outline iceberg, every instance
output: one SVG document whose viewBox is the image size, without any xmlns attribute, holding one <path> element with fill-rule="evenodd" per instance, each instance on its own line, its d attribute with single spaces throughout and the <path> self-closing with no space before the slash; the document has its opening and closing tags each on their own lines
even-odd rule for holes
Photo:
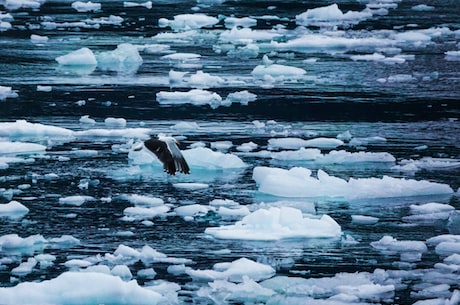
<svg viewBox="0 0 460 305">
<path fill-rule="evenodd" d="M 23 217 L 25 215 L 29 212 L 29 209 L 18 201 L 10 201 L 9 203 L 5 204 L 0 204 L 0 217 L 17 218 Z"/>
<path fill-rule="evenodd" d="M 46 146 L 39 144 L 34 143 L 16 142 L 12 142 L 0 141 L 0 154 L 24 154 L 41 153 L 45 152 L 46 148 Z"/>
<path fill-rule="evenodd" d="M 310 9 L 305 12 L 301 14 L 296 16 L 296 22 L 298 25 L 309 26 L 328 26 L 341 25 L 356 24 L 363 20 L 370 18 L 373 15 L 371 11 L 367 10 L 364 10 L 360 12 L 354 11 L 349 11 L 345 14 L 339 9 L 337 4 L 332 4 L 328 6 Z"/>
<path fill-rule="evenodd" d="M 12 287 L 5 288 L 5 287 L 0 288 L 0 295 L 2 295 L 2 302 L 9 304 L 72 304 L 76 303 L 85 304 L 99 304 L 103 303 L 108 304 L 158 304 L 167 302 L 166 298 L 157 292 L 141 286 L 134 280 L 127 282 L 123 281 L 120 277 L 102 273 L 94 272 L 79 272 L 67 271 L 53 279 L 40 282 L 24 282 Z"/>
<path fill-rule="evenodd" d="M 8 98 L 14 98 L 18 97 L 18 94 L 10 87 L 4 86 L 0 86 L 0 101 L 3 101 L 7 99 Z"/>
<path fill-rule="evenodd" d="M 102 52 L 96 55 L 97 63 L 98 67 L 103 70 L 119 72 L 130 74 L 137 72 L 138 68 L 142 65 L 143 61 L 142 57 L 140 55 L 137 47 L 131 44 L 127 43 L 123 43 L 118 45 L 116 49 L 112 51 Z"/>
<path fill-rule="evenodd" d="M 60 65 L 77 66 L 95 66 L 97 65 L 97 61 L 96 57 L 92 51 L 88 48 L 84 47 L 85 48 L 82 48 L 65 55 L 57 57 L 56 60 Z"/>
<path fill-rule="evenodd" d="M 453 190 L 449 185 L 422 180 L 418 180 L 399 178 L 384 176 L 381 178 L 351 178 L 348 180 L 328 175 L 324 170 L 318 170 L 317 177 L 313 177 L 310 169 L 299 167 L 294 167 L 289 170 L 278 168 L 262 167 L 254 167 L 253 178 L 257 183 L 259 192 L 282 197 L 339 197 L 347 199 L 400 197 L 429 195 L 440 194 L 452 194 Z"/>
<path fill-rule="evenodd" d="M 263 241 L 277 240 L 291 238 L 331 238 L 340 237 L 342 234 L 341 226 L 328 215 L 324 215 L 319 218 L 311 216 L 309 217 L 304 217 L 299 209 L 288 207 L 272 207 L 268 209 L 259 209 L 246 216 L 241 220 L 232 225 L 206 228 L 205 233 L 220 239 L 264 240 Z"/>
<path fill-rule="evenodd" d="M 86 2 L 78 1 L 71 3 L 72 8 L 79 12 L 89 12 L 101 10 L 101 3 L 94 3 L 90 1 Z"/>
<path fill-rule="evenodd" d="M 220 106 L 222 102 L 222 97 L 217 93 L 204 90 L 200 89 L 193 89 L 187 92 L 182 92 L 178 91 L 172 92 L 161 91 L 156 94 L 156 98 L 157 102 L 161 105 L 173 105 L 192 104 L 198 106 L 206 105 L 210 105 L 214 109 Z"/>
<path fill-rule="evenodd" d="M 275 275 L 275 270 L 270 266 L 264 264 L 258 263 L 246 258 L 241 258 L 229 263 L 219 263 L 215 264 L 213 270 L 194 270 L 190 268 L 186 269 L 186 273 L 195 280 L 203 281 L 226 280 L 238 283 L 244 281 L 244 278 L 248 278 L 257 281 L 268 279 Z"/>
<path fill-rule="evenodd" d="M 217 18 L 198 13 L 196 14 L 182 14 L 174 16 L 174 20 L 169 20 L 165 18 L 160 18 L 158 22 L 159 27 L 170 27 L 176 31 L 182 31 L 195 29 L 199 29 L 205 27 L 212 27 L 220 21 Z"/>
</svg>

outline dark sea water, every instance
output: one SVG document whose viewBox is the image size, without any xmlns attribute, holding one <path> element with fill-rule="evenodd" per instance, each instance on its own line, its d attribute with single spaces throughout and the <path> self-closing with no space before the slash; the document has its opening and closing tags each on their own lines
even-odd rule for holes
<svg viewBox="0 0 460 305">
<path fill-rule="evenodd" d="M 197 3 L 193 1 L 152 1 L 152 7 L 125 7 L 122 1 L 101 1 L 101 10 L 80 13 L 71 7 L 72 1 L 46 1 L 36 8 L 24 7 L 15 9 L 10 1 L 0 1 L 0 20 L 12 26 L 0 26 L 0 86 L 10 87 L 18 95 L 2 98 L 0 90 L 0 140 L 5 146 L 17 142 L 36 143 L 46 146 L 46 152 L 14 154 L 24 160 L 0 169 L 0 204 L 16 200 L 30 210 L 20 218 L 0 217 L 0 223 L 0 287 L 13 287 L 22 282 L 43 282 L 75 269 L 64 264 L 72 259 L 90 260 L 97 255 L 112 254 L 121 244 L 138 250 L 147 245 L 171 257 L 189 260 L 186 266 L 196 269 L 212 269 L 214 264 L 245 258 L 274 267 L 276 275 L 309 279 L 331 278 L 342 272 L 361 274 L 383 270 L 387 280 L 374 280 L 375 284 L 393 284 L 395 288 L 389 297 L 369 289 L 370 297 L 359 296 L 348 303 L 337 297 L 338 291 L 309 294 L 303 290 L 296 293 L 278 292 L 270 298 L 258 299 L 259 304 L 410 304 L 429 299 L 457 304 L 460 279 L 458 259 L 447 272 L 439 266 L 448 255 L 437 252 L 427 239 L 448 234 L 459 237 L 460 139 L 460 18 L 457 1 L 234 1 Z M 313 205 L 318 215 L 328 214 L 342 227 L 343 237 L 329 239 L 315 238 L 283 239 L 274 242 L 218 239 L 204 233 L 206 228 L 232 224 L 243 216 L 229 219 L 214 212 L 185 219 L 177 214 L 177 207 L 193 204 L 208 206 L 213 199 L 232 199 L 252 211 L 283 203 L 306 212 Z M 342 179 L 390 176 L 446 184 L 452 189 L 452 193 L 423 196 L 410 190 L 389 198 L 342 198 L 326 193 L 314 198 L 284 198 L 261 193 L 252 177 L 256 165 L 287 169 L 297 166 L 310 168 L 315 176 L 319 169 Z M 222 169 L 217 160 L 217 168 L 192 168 L 191 175 L 166 176 L 160 167 L 134 163 L 127 153 L 133 143 L 158 132 L 179 137 L 182 150 L 201 140 L 208 148 L 220 141 L 232 141 L 232 146 L 224 152 L 238 156 L 248 165 L 243 168 Z M 362 144 L 354 147 L 349 138 L 337 149 L 350 152 L 389 153 L 396 159 L 392 162 L 320 162 L 300 160 L 276 160 L 255 152 L 267 150 L 269 139 L 288 137 L 307 139 L 322 137 L 333 138 L 347 131 Z M 155 279 L 178 284 L 177 298 L 170 303 L 215 304 L 254 303 L 250 297 L 220 299 L 214 295 L 204 296 L 196 291 L 209 285 L 186 274 L 174 274 L 166 270 L 175 262 L 125 262 L 141 287 L 152 286 L 150 282 L 136 273 L 151 266 L 157 273 Z M 121 44 L 137 45 L 142 61 L 92 66 L 69 66 L 57 64 L 56 58 L 86 46 L 96 55 L 116 49 Z M 212 107 L 207 104 L 159 104 L 158 92 L 188 91 L 195 88 L 208 90 L 225 99 L 229 94 L 245 90 L 257 96 L 255 101 Z M 337 3 L 342 12 L 362 12 L 367 6 L 375 10 L 367 18 L 334 21 L 328 16 L 319 24 L 300 25 L 296 17 L 310 9 L 329 5 Z M 124 210 L 135 205 L 127 199 L 128 194 L 160 198 L 171 208 L 169 213 L 127 222 Z M 429 246 L 419 260 L 401 259 L 400 254 L 408 250 L 381 251 L 370 245 L 386 235 L 401 241 L 420 241 Z M 171 20 L 177 15 L 198 13 L 217 18 L 217 23 L 194 28 L 159 26 L 159 18 Z M 34 128 L 6 131 L 6 123 L 17 120 L 64 128 L 75 133 L 70 137 L 34 132 Z M 278 74 L 259 77 L 251 71 L 262 63 L 264 54 L 275 64 L 305 69 L 306 73 L 300 76 L 284 75 L 282 66 Z M 432 202 L 448 205 L 454 208 L 442 216 L 430 214 L 423 220 L 411 221 L 411 205 L 422 205 Z M 27 244 L 8 251 L 1 238 L 14 233 L 24 238 L 39 234 L 48 242 L 36 248 Z M 242 37 L 231 36 L 224 19 L 231 17 L 251 17 L 255 22 Z M 14 268 L 39 254 L 52 254 L 56 259 L 47 267 L 37 265 L 24 274 L 14 274 Z M 201 71 L 222 78 L 218 83 L 191 82 L 189 76 Z M 93 198 L 81 205 L 64 205 L 58 199 L 77 195 Z M 409 171 L 398 168 L 407 160 L 432 160 L 421 167 Z M 162 56 L 177 53 L 199 53 L 200 59 L 173 60 Z M 53 243 L 50 239 L 68 234 L 79 240 L 78 244 Z M 207 183 L 204 189 L 178 189 L 174 183 Z M 183 82 L 171 84 L 168 74 L 172 70 L 186 73 Z M 237 146 L 251 141 L 259 145 L 251 154 L 238 151 Z M 124 135 L 92 132 L 124 129 L 138 129 L 138 133 Z M 351 220 L 354 215 L 377 217 L 378 222 L 370 224 Z M 126 119 L 126 125 L 114 126 L 103 122 L 109 117 Z M 96 124 L 82 124 L 80 118 L 87 114 Z M 46 41 L 31 41 L 31 34 L 49 37 Z M 297 39 L 304 39 L 301 47 L 288 44 Z M 98 264 L 113 267 L 114 262 L 101 260 Z M 431 293 L 418 293 L 429 287 L 438 287 Z M 0 290 L 0 304 L 4 303 L 2 296 L 8 290 Z M 13 156 L 0 149 L 0 157 Z M 459 238 L 453 244 L 459 255 Z M 321 152 L 327 155 L 333 148 L 323 148 Z M 384 140 L 363 141 L 374 136 Z M 61 303 L 74 303 L 63 296 Z M 186 128 L 173 127 L 185 122 Z M 430 7 L 416 9 L 421 3 Z M 346 242 L 347 235 L 355 242 Z"/>
</svg>

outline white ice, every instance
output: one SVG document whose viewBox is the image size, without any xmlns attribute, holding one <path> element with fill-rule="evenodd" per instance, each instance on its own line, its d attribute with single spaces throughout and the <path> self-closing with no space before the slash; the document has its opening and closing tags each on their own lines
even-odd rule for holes
<svg viewBox="0 0 460 305">
<path fill-rule="evenodd" d="M 170 27 L 176 31 L 183 31 L 193 29 L 199 29 L 205 27 L 211 27 L 219 22 L 217 18 L 203 14 L 197 14 L 182 14 L 174 16 L 174 20 L 169 20 L 165 18 L 160 18 L 158 22 L 159 27 Z"/>
<path fill-rule="evenodd" d="M 410 211 L 411 215 L 405 216 L 401 219 L 408 222 L 419 222 L 428 223 L 433 222 L 439 220 L 447 220 L 452 214 L 452 212 L 456 209 L 452 206 L 447 204 L 438 203 L 434 202 L 427 203 L 418 205 L 410 205 Z"/>
<path fill-rule="evenodd" d="M 445 170 L 452 169 L 460 167 L 460 160 L 451 158 L 442 158 L 425 157 L 416 160 L 410 159 L 404 159 L 398 162 L 398 164 L 391 168 L 395 169 L 394 170 L 411 173 L 412 172 L 416 172 L 422 170 Z"/>
<path fill-rule="evenodd" d="M 299 138 L 294 138 L 289 137 L 285 138 L 273 138 L 268 140 L 268 149 L 274 150 L 282 148 L 283 149 L 298 149 L 308 147 L 313 147 L 318 148 L 329 149 L 336 148 L 344 144 L 344 142 L 338 139 L 334 138 L 327 138 L 321 137 L 307 140 Z"/>
<path fill-rule="evenodd" d="M 383 237 L 378 241 L 371 242 L 371 246 L 387 254 L 399 254 L 402 261 L 410 262 L 419 261 L 421 258 L 422 254 L 428 251 L 426 244 L 422 241 L 418 241 L 410 240 L 400 241 L 388 235 Z"/>
<path fill-rule="evenodd" d="M 160 294 L 146 287 L 142 287 L 135 281 L 124 282 L 120 277 L 96 272 L 74 272 L 70 271 L 64 273 L 53 279 L 40 282 L 25 282 L 9 288 L 0 288 L 0 295 L 2 295 L 2 302 L 13 305 L 16 304 L 71 304 L 77 303 L 92 304 L 99 304 L 103 303 L 110 304 L 157 304 L 166 302 L 166 298 Z"/>
<path fill-rule="evenodd" d="M 92 12 L 96 11 L 101 10 L 101 3 L 94 3 L 90 1 L 86 2 L 78 1 L 71 3 L 72 8 L 76 10 L 78 12 Z"/>
<path fill-rule="evenodd" d="M 255 262 L 246 258 L 241 258 L 229 263 L 219 263 L 215 264 L 212 270 L 195 270 L 190 268 L 186 269 L 186 273 L 195 280 L 202 281 L 227 280 L 233 282 L 243 282 L 245 277 L 253 280 L 258 281 L 270 278 L 275 274 L 275 270 L 271 266 Z"/>
<path fill-rule="evenodd" d="M 92 51 L 89 48 L 85 47 L 80 49 L 79 49 L 68 54 L 57 57 L 56 60 L 60 65 L 77 66 L 95 66 L 97 65 L 97 61 L 96 57 Z"/>
<path fill-rule="evenodd" d="M 123 4 L 124 7 L 139 7 L 139 6 L 147 8 L 147 9 L 151 9 L 152 7 L 152 1 L 148 1 L 141 3 L 134 2 L 128 1 L 124 1 Z"/>
<path fill-rule="evenodd" d="M 328 26 L 354 24 L 358 23 L 363 20 L 370 18 L 374 14 L 369 10 L 364 10 L 360 12 L 354 11 L 349 11 L 345 14 L 338 8 L 337 4 L 332 4 L 327 6 L 310 9 L 305 12 L 301 14 L 296 16 L 296 23 L 300 25 L 309 26 L 313 25 L 316 26 Z"/>
<path fill-rule="evenodd" d="M 16 142 L 12 142 L 0 141 L 0 154 L 28 154 L 41 153 L 45 152 L 46 148 L 46 146 L 39 144 L 34 143 Z"/>
<path fill-rule="evenodd" d="M 3 101 L 7 99 L 8 98 L 14 98 L 18 97 L 18 96 L 17 92 L 10 87 L 6 86 L 1 86 L 0 84 L 0 101 Z"/>
<path fill-rule="evenodd" d="M 90 196 L 78 195 L 73 195 L 71 196 L 63 197 L 59 198 L 59 203 L 65 205 L 77 206 L 81 206 L 83 204 L 88 201 L 94 200 L 94 198 Z"/>
<path fill-rule="evenodd" d="M 377 198 L 396 197 L 415 196 L 439 194 L 452 194 L 453 190 L 449 185 L 422 180 L 416 180 L 400 178 L 396 178 L 388 176 L 368 178 L 349 178 L 348 180 L 328 175 L 324 170 L 318 170 L 317 177 L 312 176 L 312 172 L 308 168 L 295 167 L 288 170 L 279 168 L 261 167 L 254 167 L 253 178 L 257 183 L 259 192 L 284 197 L 341 197 L 349 199 L 366 198 Z"/>
<path fill-rule="evenodd" d="M 11 201 L 8 203 L 4 204 L 0 204 L 0 217 L 19 218 L 25 215 L 29 212 L 29 209 L 18 201 Z"/>
<path fill-rule="evenodd" d="M 139 53 L 138 48 L 131 44 L 127 43 L 123 43 L 118 45 L 116 49 L 111 51 L 102 52 L 96 55 L 97 63 L 98 67 L 103 70 L 114 71 L 118 72 L 131 73 L 135 73 L 140 66 L 143 62 L 143 60 Z"/>
<path fill-rule="evenodd" d="M 342 233 L 340 225 L 335 222 L 329 215 L 324 215 L 319 218 L 312 215 L 304 216 L 300 210 L 292 207 L 272 207 L 268 209 L 259 209 L 248 215 L 233 225 L 229 225 L 218 227 L 209 227 L 204 232 L 220 239 L 266 240 L 264 241 L 292 238 L 324 238 L 339 237 Z"/>
</svg>

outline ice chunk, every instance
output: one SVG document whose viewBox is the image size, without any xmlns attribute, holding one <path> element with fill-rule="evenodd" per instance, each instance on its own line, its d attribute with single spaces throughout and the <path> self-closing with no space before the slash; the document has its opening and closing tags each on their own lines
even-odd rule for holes
<svg viewBox="0 0 460 305">
<path fill-rule="evenodd" d="M 169 20 L 165 18 L 160 18 L 158 22 L 160 27 L 170 27 L 176 31 L 181 31 L 195 29 L 199 29 L 205 27 L 211 27 L 219 22 L 217 18 L 205 15 L 206 14 L 182 14 L 174 16 L 174 20 Z"/>
<path fill-rule="evenodd" d="M 48 39 L 50 39 L 46 36 L 42 36 L 34 34 L 33 33 L 30 37 L 32 43 L 36 44 L 40 44 L 48 42 Z"/>
<path fill-rule="evenodd" d="M 46 150 L 46 146 L 39 144 L 32 143 L 18 142 L 12 142 L 0 141 L 0 154 L 24 154 L 41 153 L 45 151 Z"/>
<path fill-rule="evenodd" d="M 26 275 L 31 273 L 33 268 L 37 265 L 37 260 L 34 258 L 27 258 L 29 259 L 25 262 L 23 262 L 18 266 L 12 269 L 11 273 L 14 275 L 19 276 L 26 276 Z"/>
<path fill-rule="evenodd" d="M 141 3 L 134 2 L 128 1 L 124 1 L 123 4 L 124 7 L 144 7 L 148 9 L 151 9 L 152 7 L 152 1 L 148 1 Z"/>
<path fill-rule="evenodd" d="M 176 91 L 174 92 L 161 91 L 156 94 L 156 98 L 157 102 L 161 105 L 172 105 L 191 104 L 199 106 L 204 105 L 210 105 L 214 109 L 220 106 L 222 102 L 222 97 L 216 93 L 200 89 L 192 89 L 191 91 L 185 92 Z"/>
<path fill-rule="evenodd" d="M 392 169 L 405 172 L 414 172 L 425 169 L 426 170 L 439 170 L 459 168 L 460 166 L 460 159 L 442 158 L 423 157 L 423 158 L 416 160 L 409 159 L 409 160 L 405 159 L 401 160 L 398 165 L 395 165 Z"/>
<path fill-rule="evenodd" d="M 132 274 L 128 266 L 124 265 L 117 265 L 112 268 L 111 273 L 112 275 L 120 277 L 123 281 L 128 281 L 132 279 Z"/>
<path fill-rule="evenodd" d="M 287 149 L 296 149 L 308 147 L 325 148 L 323 149 L 331 148 L 335 148 L 344 144 L 344 142 L 338 139 L 334 138 L 328 138 L 320 137 L 317 138 L 306 140 L 299 138 L 275 138 L 269 139 L 268 144 L 268 149 L 276 149 L 280 148 Z"/>
<path fill-rule="evenodd" d="M 194 167 L 198 168 L 214 170 L 220 169 L 243 168 L 247 167 L 247 164 L 242 161 L 238 156 L 228 153 L 217 152 L 205 147 L 198 147 L 192 149 L 184 150 L 183 153 L 184 157 L 192 168 Z"/>
<path fill-rule="evenodd" d="M 40 282 L 24 282 L 12 287 L 5 288 L 5 287 L 0 288 L 0 295 L 2 295 L 2 302 L 9 304 L 55 304 L 78 303 L 90 304 L 94 303 L 117 304 L 157 304 L 167 302 L 167 299 L 158 293 L 149 289 L 139 286 L 136 281 L 125 282 L 117 276 L 94 272 L 74 272 L 70 271 L 64 273 L 53 279 Z"/>
<path fill-rule="evenodd" d="M 431 202 L 429 203 L 418 205 L 410 205 L 410 210 L 412 214 L 426 214 L 430 213 L 449 212 L 454 210 L 456 209 L 452 206 L 448 204 L 437 203 L 435 202 Z"/>
<path fill-rule="evenodd" d="M 115 50 L 100 53 L 96 56 L 98 67 L 103 70 L 121 72 L 131 74 L 136 72 L 143 62 L 143 60 L 138 51 L 137 47 L 131 44 L 127 43 L 119 44 Z"/>
<path fill-rule="evenodd" d="M 309 26 L 331 26 L 345 24 L 354 24 L 358 23 L 362 20 L 372 17 L 372 12 L 364 10 L 360 12 L 354 11 L 349 11 L 345 14 L 338 8 L 337 4 L 332 4 L 328 6 L 310 9 L 305 12 L 301 14 L 296 16 L 296 23 L 300 25 Z"/>
<path fill-rule="evenodd" d="M 215 264 L 213 270 L 199 270 L 187 269 L 186 273 L 194 279 L 203 281 L 226 280 L 233 282 L 243 282 L 245 277 L 253 280 L 258 281 L 270 278 L 275 274 L 275 270 L 270 266 L 264 264 L 258 263 L 246 258 L 241 258 L 229 263 L 225 263 Z"/>
<path fill-rule="evenodd" d="M 29 212 L 28 208 L 17 201 L 10 201 L 9 203 L 5 204 L 0 204 L 0 217 L 19 218 L 25 215 Z"/>
<path fill-rule="evenodd" d="M 360 215 L 351 215 L 352 219 L 352 223 L 361 224 L 371 225 L 377 223 L 379 220 L 379 218 L 370 216 Z"/>
<path fill-rule="evenodd" d="M 93 119 L 88 117 L 90 116 L 88 115 L 83 115 L 85 116 L 81 116 L 79 120 L 80 124 L 87 125 L 95 125 L 96 123 L 97 122 Z"/>
<path fill-rule="evenodd" d="M 173 129 L 177 131 L 196 131 L 200 129 L 200 125 L 195 122 L 189 122 L 181 121 L 183 122 L 179 122 L 172 126 L 171 125 L 171 129 Z"/>
<path fill-rule="evenodd" d="M 160 206 L 146 207 L 138 207 L 140 206 L 132 207 L 128 207 L 123 211 L 124 215 L 130 218 L 138 220 L 143 220 L 153 218 L 158 216 L 165 215 L 170 209 L 170 207 L 166 205 L 158 205 Z"/>
<path fill-rule="evenodd" d="M 252 18 L 248 17 L 237 18 L 235 17 L 228 17 L 224 19 L 225 26 L 230 29 L 240 27 L 249 28 L 257 25 L 257 19 Z"/>
<path fill-rule="evenodd" d="M 126 127 L 126 119 L 122 118 L 117 118 L 109 117 L 104 120 L 105 125 L 110 128 L 122 128 Z"/>
<path fill-rule="evenodd" d="M 0 236 L 0 252 L 21 253 L 33 253 L 35 250 L 44 248 L 47 241 L 42 235 L 36 234 L 38 235 L 33 235 L 23 238 L 15 234 L 9 234 Z"/>
<path fill-rule="evenodd" d="M 383 236 L 380 240 L 375 242 L 371 242 L 371 246 L 387 254 L 394 254 L 399 253 L 402 261 L 411 262 L 420 261 L 423 253 L 427 252 L 427 247 L 425 243 L 421 241 L 399 241 L 394 238 L 390 236 Z"/>
<path fill-rule="evenodd" d="M 460 254 L 460 242 L 456 241 L 457 242 L 448 241 L 444 241 L 440 243 L 435 247 L 435 251 L 438 255 L 445 256 L 449 256 L 455 254 Z"/>
<path fill-rule="evenodd" d="M 60 56 L 56 58 L 56 61 L 61 65 L 80 66 L 80 65 L 84 66 L 86 65 L 93 66 L 97 65 L 97 60 L 93 52 L 88 48 L 84 47 L 84 48 L 79 49 L 70 53 L 66 55 Z"/>
<path fill-rule="evenodd" d="M 224 105 L 229 106 L 233 103 L 239 103 L 242 105 L 248 105 L 250 101 L 251 102 L 255 101 L 257 99 L 257 95 L 249 92 L 250 91 L 244 90 L 243 91 L 233 92 L 234 93 L 229 93 L 225 100 L 223 102 Z"/>
<path fill-rule="evenodd" d="M 209 188 L 209 185 L 204 183 L 174 183 L 173 186 L 180 189 L 191 190 L 198 190 L 202 189 Z"/>
<path fill-rule="evenodd" d="M 244 276 L 242 282 L 237 284 L 223 280 L 218 280 L 208 283 L 208 286 L 202 287 L 198 290 L 197 295 L 201 297 L 208 298 L 218 304 L 223 304 L 228 302 L 237 303 L 266 304 L 270 297 L 276 294 L 272 289 L 265 288 L 261 286 L 255 281 Z"/>
<path fill-rule="evenodd" d="M 241 220 L 232 225 L 207 228 L 204 232 L 217 238 L 224 239 L 264 240 L 276 240 L 288 238 L 324 238 L 339 237 L 342 233 L 341 228 L 329 215 L 324 215 L 320 218 L 304 217 L 299 209 L 288 207 L 272 207 L 268 209 L 260 209 L 246 216 Z"/>
<path fill-rule="evenodd" d="M 51 92 L 52 90 L 52 86 L 38 85 L 37 84 L 36 90 L 40 92 Z"/>
<path fill-rule="evenodd" d="M 233 145 L 234 144 L 230 141 L 215 141 L 217 142 L 213 142 L 209 145 L 211 145 L 211 148 L 221 151 L 225 151 L 230 149 Z"/>
<path fill-rule="evenodd" d="M 78 1 L 71 3 L 72 8 L 79 12 L 88 12 L 101 10 L 101 3 L 94 3 L 90 1 L 86 2 Z"/>
<path fill-rule="evenodd" d="M 70 196 L 59 198 L 59 203 L 62 204 L 67 205 L 80 206 L 86 202 L 92 200 L 94 200 L 94 198 L 90 196 L 76 195 L 72 195 L 74 196 Z"/>
<path fill-rule="evenodd" d="M 202 70 L 198 71 L 194 74 L 190 76 L 189 83 L 192 87 L 202 89 L 214 87 L 217 87 L 225 83 L 225 80 L 218 76 L 215 76 L 208 73 L 204 73 Z"/>
<path fill-rule="evenodd" d="M 264 79 L 267 75 L 279 80 L 290 79 L 294 79 L 299 78 L 306 74 L 305 70 L 301 68 L 291 66 L 276 64 L 272 64 L 270 65 L 259 65 L 254 68 L 251 73 L 254 77 L 260 79 Z"/>
<path fill-rule="evenodd" d="M 176 214 L 181 217 L 182 217 L 187 220 L 188 219 L 192 219 L 195 217 L 201 217 L 206 215 L 210 210 L 214 210 L 213 207 L 201 205 L 199 204 L 190 204 L 192 205 L 188 205 L 177 207 L 175 210 Z"/>
<path fill-rule="evenodd" d="M 424 180 L 416 180 L 399 178 L 395 178 L 387 176 L 380 178 L 350 178 L 348 181 L 340 178 L 328 175 L 325 171 L 319 170 L 317 174 L 317 178 L 311 176 L 311 171 L 305 168 L 298 167 L 287 170 L 278 168 L 260 167 L 255 167 L 253 173 L 253 178 L 259 186 L 259 191 L 263 193 L 284 197 L 342 197 L 350 199 L 365 198 L 380 198 L 395 197 L 414 196 L 438 194 L 450 194 L 454 192 L 451 187 L 445 184 L 431 182 Z"/>
<path fill-rule="evenodd" d="M 251 141 L 249 142 L 243 143 L 237 147 L 235 148 L 239 151 L 246 152 L 248 152 L 252 151 L 258 147 L 259 146 L 255 143 Z"/>
<path fill-rule="evenodd" d="M 8 98 L 14 98 L 18 97 L 18 94 L 10 87 L 4 86 L 0 86 L 0 101 L 3 101 L 7 99 Z"/>
<path fill-rule="evenodd" d="M 129 195 L 125 196 L 128 201 L 133 204 L 140 206 L 145 206 L 149 207 L 158 206 L 162 206 L 164 203 L 163 199 L 157 197 L 153 197 L 141 195 L 133 194 L 135 195 Z"/>
<path fill-rule="evenodd" d="M 80 240 L 76 238 L 71 235 L 62 235 L 61 237 L 57 237 L 49 239 L 49 243 L 53 244 L 55 247 L 64 248 L 69 248 L 80 245 Z"/>
<path fill-rule="evenodd" d="M 456 51 L 446 51 L 445 54 L 445 59 L 449 61 L 460 61 L 460 50 Z"/>
<path fill-rule="evenodd" d="M 270 41 L 282 35 L 281 33 L 275 31 L 257 30 L 253 30 L 249 28 L 243 28 L 233 27 L 233 29 L 222 32 L 219 37 L 219 41 L 225 43 L 229 42 L 232 43 L 238 43 L 252 41 Z"/>
</svg>

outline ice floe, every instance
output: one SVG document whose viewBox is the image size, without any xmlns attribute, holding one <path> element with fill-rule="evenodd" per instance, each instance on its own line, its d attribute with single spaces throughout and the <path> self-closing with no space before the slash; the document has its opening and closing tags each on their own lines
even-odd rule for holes
<svg viewBox="0 0 460 305">
<path fill-rule="evenodd" d="M 412 240 L 400 241 L 390 236 L 383 236 L 379 241 L 371 242 L 371 246 L 387 254 L 400 254 L 401 261 L 412 262 L 421 260 L 422 254 L 428 251 L 426 244 L 422 241 L 416 241 Z"/>
<path fill-rule="evenodd" d="M 349 199 L 366 198 L 379 198 L 430 195 L 435 194 L 452 194 L 453 190 L 449 185 L 422 180 L 418 180 L 399 178 L 384 176 L 381 178 L 350 178 L 347 180 L 337 177 L 328 175 L 324 170 L 318 170 L 316 177 L 312 176 L 312 171 L 306 168 L 296 167 L 289 170 L 279 168 L 261 167 L 254 167 L 253 178 L 257 183 L 259 192 L 284 197 L 341 197 Z"/>
<path fill-rule="evenodd" d="M 101 10 L 101 3 L 94 3 L 90 1 L 86 2 L 78 1 L 71 3 L 72 8 L 76 10 L 78 12 L 89 12 Z"/>
<path fill-rule="evenodd" d="M 248 215 L 233 225 L 207 228 L 204 232 L 220 239 L 267 240 L 265 241 L 292 238 L 326 238 L 339 237 L 342 233 L 340 225 L 329 216 L 325 215 L 318 217 L 312 215 L 304 217 L 299 209 L 288 207 L 272 207 L 268 209 L 259 209 Z"/>
<path fill-rule="evenodd" d="M 45 152 L 46 148 L 46 146 L 39 144 L 34 143 L 16 142 L 12 142 L 0 141 L 0 154 L 26 154 L 41 153 Z"/>
<path fill-rule="evenodd" d="M 103 70 L 113 71 L 127 73 L 135 73 L 139 67 L 143 62 L 143 60 L 139 53 L 138 48 L 131 44 L 127 43 L 119 44 L 115 50 L 111 51 L 102 52 L 96 55 L 97 63 L 98 67 Z"/>
<path fill-rule="evenodd" d="M 345 143 L 339 139 L 333 138 L 327 138 L 321 137 L 307 140 L 299 138 L 291 138 L 273 138 L 268 140 L 268 148 L 272 150 L 281 148 L 286 149 L 296 149 L 308 147 L 313 147 L 327 149 L 331 149 L 336 148 L 343 145 Z"/>
<path fill-rule="evenodd" d="M 339 9 L 337 4 L 332 4 L 327 6 L 310 9 L 305 12 L 301 14 L 296 16 L 296 23 L 300 25 L 309 26 L 328 26 L 354 24 L 358 23 L 363 20 L 368 19 L 374 14 L 369 10 L 364 10 L 360 12 L 354 11 L 349 11 L 345 14 Z"/>
<path fill-rule="evenodd" d="M 46 125 L 38 123 L 31 123 L 25 120 L 18 120 L 14 122 L 0 122 L 0 136 L 8 138 L 15 138 L 30 137 L 35 139 L 40 138 L 46 138 L 51 137 L 56 138 L 72 138 L 73 134 L 73 131 L 68 129 L 56 126 L 50 125 Z"/>
<path fill-rule="evenodd" d="M 19 218 L 25 215 L 29 212 L 29 209 L 18 201 L 11 201 L 8 203 L 4 204 L 0 204 L 0 217 L 17 218 Z"/>
<path fill-rule="evenodd" d="M 17 92 L 10 87 L 6 86 L 1 86 L 0 84 L 0 101 L 3 101 L 7 99 L 8 98 L 14 98 L 18 97 L 18 96 Z"/>
<path fill-rule="evenodd" d="M 97 61 L 96 57 L 92 51 L 89 48 L 86 47 L 79 49 L 68 54 L 57 57 L 56 60 L 60 65 L 79 66 L 87 66 L 87 65 L 91 66 L 95 66 L 97 65 Z"/>
<path fill-rule="evenodd" d="M 54 279 L 42 281 L 38 283 L 32 282 L 25 282 L 9 288 L 0 288 L 0 292 L 3 301 L 9 304 L 39 303 L 44 304 L 53 304 L 74 302 L 87 304 L 98 303 L 123 304 L 157 304 L 166 302 L 166 298 L 160 294 L 146 287 L 142 287 L 134 280 L 129 282 L 123 281 L 120 277 L 96 272 L 74 272 L 71 271 L 63 273 Z"/>
<path fill-rule="evenodd" d="M 410 159 L 406 159 L 399 161 L 397 165 L 393 166 L 392 169 L 399 171 L 411 173 L 412 172 L 416 172 L 422 170 L 446 170 L 460 167 L 460 159 L 444 158 L 423 157 L 423 158 L 416 160 Z"/>
<path fill-rule="evenodd" d="M 186 273 L 195 280 L 202 281 L 227 280 L 233 282 L 243 282 L 245 277 L 254 281 L 258 281 L 270 278 L 275 274 L 275 270 L 271 266 L 259 263 L 246 258 L 241 258 L 229 263 L 219 263 L 215 264 L 212 270 L 195 270 L 190 268 L 186 269 Z"/>
<path fill-rule="evenodd" d="M 158 22 L 159 27 L 171 27 L 173 30 L 178 31 L 182 30 L 182 31 L 194 29 L 199 29 L 205 27 L 211 27 L 219 22 L 217 18 L 203 14 L 196 13 L 198 14 L 182 14 L 174 16 L 174 20 L 169 20 L 165 18 L 160 18 Z"/>
</svg>

